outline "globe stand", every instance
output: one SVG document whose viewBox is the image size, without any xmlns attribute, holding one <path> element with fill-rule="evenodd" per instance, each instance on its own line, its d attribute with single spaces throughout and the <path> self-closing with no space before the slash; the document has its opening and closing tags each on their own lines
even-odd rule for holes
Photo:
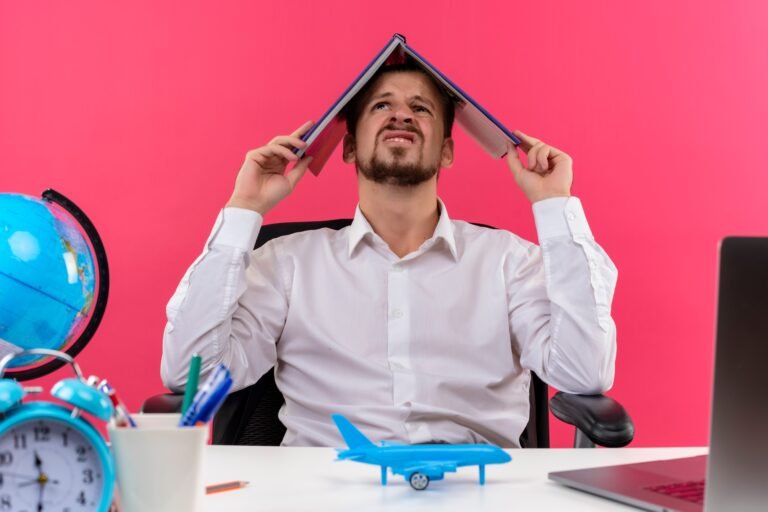
<svg viewBox="0 0 768 512">
<path fill-rule="evenodd" d="M 78 222 L 84 231 L 92 246 L 97 263 L 98 273 L 98 291 L 91 315 L 86 326 L 75 341 L 68 346 L 62 352 L 73 358 L 80 353 L 94 335 L 102 320 L 106 307 L 109 289 L 109 271 L 105 248 L 101 239 L 95 227 L 86 214 L 69 199 L 53 189 L 48 189 L 42 193 L 42 199 L 48 202 L 56 204 L 62 208 Z M 42 377 L 67 364 L 66 360 L 55 358 L 33 368 L 16 370 L 8 369 L 4 372 L 6 377 L 22 381 Z"/>
</svg>

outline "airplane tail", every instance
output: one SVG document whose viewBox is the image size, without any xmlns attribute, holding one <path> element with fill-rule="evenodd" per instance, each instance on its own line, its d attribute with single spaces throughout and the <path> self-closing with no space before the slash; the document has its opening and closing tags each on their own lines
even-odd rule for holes
<svg viewBox="0 0 768 512">
<path fill-rule="evenodd" d="M 346 418 L 340 414 L 333 414 L 332 418 L 344 440 L 350 449 L 373 447 L 376 446 L 369 439 Z"/>
</svg>

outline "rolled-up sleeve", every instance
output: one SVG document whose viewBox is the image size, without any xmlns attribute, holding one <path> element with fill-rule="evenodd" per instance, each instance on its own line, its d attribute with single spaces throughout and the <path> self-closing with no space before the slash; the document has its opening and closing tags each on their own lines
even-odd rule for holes
<svg viewBox="0 0 768 512">
<path fill-rule="evenodd" d="M 276 362 L 276 345 L 285 321 L 288 304 L 284 275 L 275 254 L 275 244 L 266 244 L 257 251 L 252 250 L 263 220 L 257 212 L 235 208 L 226 208 L 220 212 L 203 252 L 188 269 L 167 306 L 167 322 L 164 332 L 161 365 L 161 379 L 170 390 L 181 390 L 186 385 L 190 357 L 197 352 L 202 358 L 201 376 L 205 377 L 218 363 L 223 363 L 231 370 L 234 383 L 233 390 L 240 389 L 256 382 Z"/>
<path fill-rule="evenodd" d="M 616 349 L 616 327 L 611 315 L 611 304 L 617 280 L 617 269 L 603 249 L 595 242 L 579 199 L 574 197 L 548 199 L 535 203 L 533 208 L 540 245 L 528 244 L 511 253 L 503 265 L 508 298 L 510 329 L 514 347 L 520 355 L 522 365 L 556 388 L 570 393 L 595 394 L 607 391 L 613 384 Z"/>
</svg>

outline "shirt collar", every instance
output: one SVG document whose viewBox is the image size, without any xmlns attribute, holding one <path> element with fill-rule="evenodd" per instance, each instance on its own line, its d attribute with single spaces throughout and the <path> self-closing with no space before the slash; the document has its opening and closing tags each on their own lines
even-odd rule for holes
<svg viewBox="0 0 768 512">
<path fill-rule="evenodd" d="M 430 240 L 437 240 L 442 239 L 449 250 L 454 259 L 457 260 L 458 256 L 452 222 L 449 216 L 446 208 L 442 200 L 438 198 L 440 213 L 438 223 Z M 372 236 L 374 232 L 370 224 L 363 214 L 358 203 L 354 217 L 348 233 L 348 255 L 351 257 L 355 249 L 364 238 Z"/>
</svg>

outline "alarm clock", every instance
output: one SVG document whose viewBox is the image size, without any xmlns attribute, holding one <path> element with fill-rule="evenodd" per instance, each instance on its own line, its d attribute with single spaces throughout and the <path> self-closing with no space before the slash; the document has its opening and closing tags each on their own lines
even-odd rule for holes
<svg viewBox="0 0 768 512">
<path fill-rule="evenodd" d="M 107 512 L 111 504 L 115 479 L 114 465 L 107 443 L 90 422 L 82 416 L 83 411 L 103 421 L 111 419 L 113 407 L 109 399 L 103 392 L 87 383 L 74 359 L 65 353 L 49 349 L 31 349 L 6 356 L 0 362 L 0 378 L 12 358 L 33 355 L 51 356 L 62 360 L 73 368 L 76 377 L 59 381 L 51 390 L 51 395 L 67 405 L 43 401 L 22 402 L 24 396 L 41 392 L 42 388 L 24 388 L 16 380 L 4 378 L 0 379 L 0 511 L 35 512 L 51 510 L 75 512 Z"/>
</svg>

